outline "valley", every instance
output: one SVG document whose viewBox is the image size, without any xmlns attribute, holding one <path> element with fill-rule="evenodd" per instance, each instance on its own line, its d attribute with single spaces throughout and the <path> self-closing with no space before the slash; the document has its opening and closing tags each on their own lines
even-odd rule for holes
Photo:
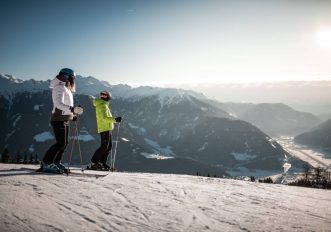
<svg viewBox="0 0 331 232">
<path fill-rule="evenodd" d="M 311 166 L 316 167 L 330 167 L 331 163 L 331 153 L 326 151 L 318 150 L 318 148 L 314 148 L 314 149 L 310 147 L 301 145 L 294 143 L 293 138 L 294 137 L 281 137 L 276 139 L 275 139 L 287 152 L 293 156 L 298 158 L 310 164 Z"/>
</svg>

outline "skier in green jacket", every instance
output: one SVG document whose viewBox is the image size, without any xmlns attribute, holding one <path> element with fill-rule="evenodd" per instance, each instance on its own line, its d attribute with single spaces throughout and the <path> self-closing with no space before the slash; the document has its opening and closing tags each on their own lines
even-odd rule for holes
<svg viewBox="0 0 331 232">
<path fill-rule="evenodd" d="M 97 170 L 106 170 L 104 171 L 110 170 L 110 166 L 106 164 L 109 153 L 112 147 L 112 141 L 111 132 L 114 127 L 114 123 L 120 123 L 122 119 L 121 117 L 113 117 L 110 110 L 109 106 L 110 100 L 110 93 L 107 91 L 102 91 L 100 94 L 100 98 L 95 99 L 93 102 L 94 107 L 96 108 L 97 130 L 101 137 L 101 144 L 99 148 L 95 152 L 91 160 L 91 164 L 90 169 Z"/>
</svg>

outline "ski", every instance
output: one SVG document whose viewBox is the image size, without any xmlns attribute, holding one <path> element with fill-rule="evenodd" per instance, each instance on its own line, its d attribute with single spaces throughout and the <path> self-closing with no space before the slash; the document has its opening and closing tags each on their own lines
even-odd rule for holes
<svg viewBox="0 0 331 232">
<path fill-rule="evenodd" d="M 73 176 L 88 177 L 92 177 L 99 178 L 104 177 L 108 175 L 108 171 L 106 174 L 105 171 L 97 171 L 90 169 L 79 170 L 75 169 L 74 171 L 72 170 L 71 169 L 69 173 L 66 173 L 67 176 Z M 102 172 L 104 173 L 101 173 Z"/>
<path fill-rule="evenodd" d="M 75 168 L 71 169 L 66 169 L 66 171 L 61 173 L 44 172 L 41 168 L 36 169 L 32 168 L 21 168 L 18 170 L 27 171 L 31 171 L 39 174 L 52 175 L 64 175 L 68 176 L 87 177 L 98 178 L 105 177 L 111 173 L 112 171 L 100 171 L 84 169 L 79 169 Z M 114 171 L 115 173 L 116 171 L 116 170 Z M 12 169 L 15 170 L 17 169 Z"/>
<path fill-rule="evenodd" d="M 68 176 L 84 177 L 90 177 L 98 179 L 99 178 L 104 177 L 107 175 L 105 174 L 101 174 L 85 173 L 83 172 L 81 173 L 72 172 L 67 175 Z"/>
<path fill-rule="evenodd" d="M 37 172 L 51 174 L 60 175 L 64 173 L 60 172 L 48 172 L 42 171 L 44 170 L 40 167 L 39 169 L 35 170 Z"/>
<path fill-rule="evenodd" d="M 87 166 L 85 170 L 99 171 L 106 172 L 115 172 L 118 171 L 114 168 L 106 169 L 94 169 L 89 166 Z"/>
</svg>

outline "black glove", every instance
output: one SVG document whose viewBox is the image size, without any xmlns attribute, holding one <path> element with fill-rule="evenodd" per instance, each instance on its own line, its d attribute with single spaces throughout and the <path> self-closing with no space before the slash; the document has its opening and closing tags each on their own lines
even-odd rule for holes
<svg viewBox="0 0 331 232">
<path fill-rule="evenodd" d="M 78 117 L 76 115 L 74 116 L 73 117 L 72 121 L 77 121 Z"/>
<path fill-rule="evenodd" d="M 122 117 L 116 117 L 115 120 L 117 122 L 121 122 L 122 121 Z"/>
</svg>

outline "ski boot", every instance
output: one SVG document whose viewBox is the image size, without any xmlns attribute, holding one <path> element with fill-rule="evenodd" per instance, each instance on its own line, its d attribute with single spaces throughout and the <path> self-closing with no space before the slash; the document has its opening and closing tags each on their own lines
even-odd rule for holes
<svg viewBox="0 0 331 232">
<path fill-rule="evenodd" d="M 103 171 L 107 171 L 111 170 L 111 167 L 105 163 L 100 164 L 102 165 L 102 169 Z"/>
<path fill-rule="evenodd" d="M 57 165 L 53 163 L 49 164 L 43 163 L 45 162 L 41 162 L 41 167 L 36 171 L 40 172 L 53 173 L 57 174 L 61 174 L 64 172 L 60 170 Z"/>
<path fill-rule="evenodd" d="M 66 174 L 70 173 L 70 169 L 66 168 L 63 164 L 59 163 L 55 163 L 55 164 L 61 171 L 61 172 Z"/>
<path fill-rule="evenodd" d="M 98 162 L 99 163 L 94 163 L 92 161 L 90 166 L 87 166 L 88 171 L 89 170 L 93 170 L 102 171 L 103 169 L 103 165 L 102 164 Z"/>
</svg>

